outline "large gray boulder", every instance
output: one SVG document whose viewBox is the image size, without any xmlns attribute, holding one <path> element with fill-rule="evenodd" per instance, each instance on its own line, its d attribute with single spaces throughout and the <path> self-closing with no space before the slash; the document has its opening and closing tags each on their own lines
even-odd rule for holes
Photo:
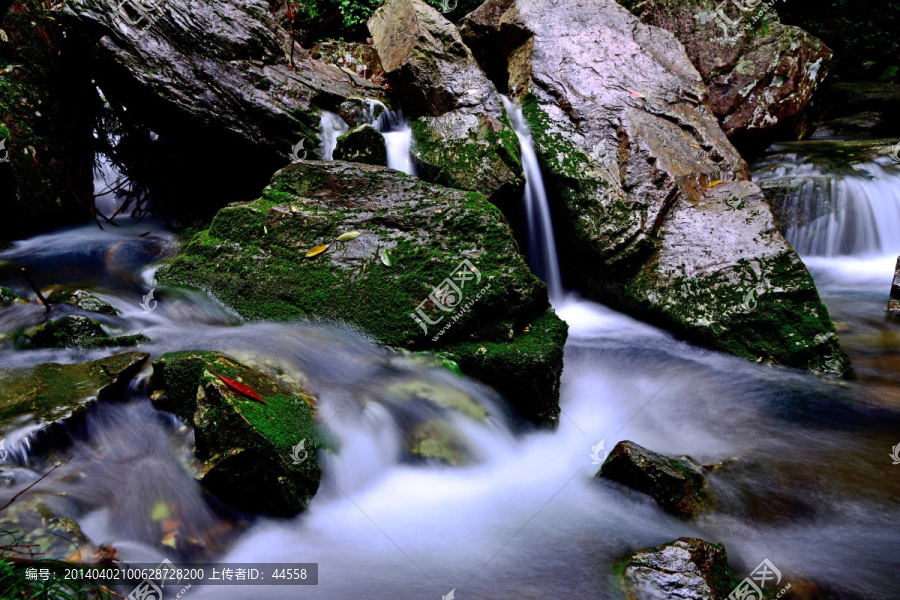
<svg viewBox="0 0 900 600">
<path fill-rule="evenodd" d="M 618 0 L 646 24 L 663 28 L 674 33 L 709 89 L 709 104 L 728 136 L 738 141 L 742 137 L 757 137 L 798 114 L 807 104 L 818 85 L 825 77 L 832 52 L 824 43 L 798 27 L 782 25 L 775 10 L 759 0 L 740 2 L 722 2 L 714 0 Z"/>
<path fill-rule="evenodd" d="M 556 0 L 490 0 L 465 18 L 461 32 L 475 47 L 503 49 L 493 53 L 494 72 L 505 71 L 505 84 L 521 101 L 543 169 L 557 225 L 564 275 L 590 296 L 663 325 L 694 341 L 750 359 L 844 375 L 851 369 L 849 359 L 839 346 L 835 329 L 806 268 L 778 230 L 759 187 L 750 181 L 748 168 L 721 129 L 710 108 L 706 86 L 673 34 L 644 24 L 613 0 L 595 0 L 578 4 Z"/>
<path fill-rule="evenodd" d="M 419 164 L 424 179 L 450 187 L 478 191 L 496 203 L 518 199 L 524 184 L 518 142 L 496 90 L 461 39 L 456 27 L 436 10 L 420 0 L 388 0 L 369 20 L 368 25 L 387 77 L 403 102 L 404 110 L 415 118 L 411 124 L 414 140 L 412 152 Z"/>
<path fill-rule="evenodd" d="M 294 65 L 289 64 L 289 43 L 264 0 L 169 0 L 144 16 L 128 14 L 107 0 L 87 0 L 66 5 L 68 14 L 77 21 L 71 25 L 97 46 L 100 86 L 128 108 L 130 113 L 171 142 L 206 141 L 212 154 L 229 154 L 215 151 L 220 137 L 233 143 L 230 152 L 249 147 L 287 163 L 291 149 L 303 138 L 306 151 L 313 157 L 319 144 L 319 114 L 322 109 L 335 111 L 340 102 L 351 96 L 380 95 L 380 87 L 353 73 L 295 52 Z"/>
</svg>

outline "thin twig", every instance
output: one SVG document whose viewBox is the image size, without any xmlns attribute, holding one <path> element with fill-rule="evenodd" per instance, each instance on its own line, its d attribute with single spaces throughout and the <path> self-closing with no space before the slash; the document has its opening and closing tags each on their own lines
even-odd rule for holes
<svg viewBox="0 0 900 600">
<path fill-rule="evenodd" d="M 58 468 L 64 465 L 72 459 L 72 456 L 61 463 L 57 464 L 46 473 L 39 478 L 35 481 L 12 497 L 4 506 L 0 507 L 0 511 L 4 510 L 12 504 L 17 498 L 40 482 Z"/>
<path fill-rule="evenodd" d="M 40 301 L 44 304 L 46 312 L 48 312 L 52 309 L 49 303 L 42 294 L 39 288 L 29 274 L 26 268 L 22 266 L 21 271 Z"/>
</svg>

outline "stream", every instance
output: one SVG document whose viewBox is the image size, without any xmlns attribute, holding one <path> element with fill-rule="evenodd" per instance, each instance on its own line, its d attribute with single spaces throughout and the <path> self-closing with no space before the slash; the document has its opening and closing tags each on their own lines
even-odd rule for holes
<svg viewBox="0 0 900 600">
<path fill-rule="evenodd" d="M 569 326 L 558 429 L 524 427 L 491 391 L 442 369 L 404 367 L 465 390 L 490 409 L 491 418 L 479 423 L 458 415 L 452 420 L 478 462 L 465 468 L 402 462 L 400 431 L 383 404 L 350 402 L 373 377 L 385 377 L 386 351 L 340 325 L 247 323 L 201 291 L 155 286 L 153 271 L 176 255 L 181 242 L 159 222 L 148 221 L 100 231 L 92 223 L 33 237 L 0 254 L 0 284 L 30 295 L 17 271 L 24 265 L 37 281 L 77 286 L 114 305 L 121 313 L 103 322 L 152 339 L 138 348 L 156 358 L 168 350 L 215 349 L 237 357 L 254 355 L 307 375 L 319 401 L 318 422 L 337 443 L 318 454 L 324 480 L 308 511 L 294 519 L 252 518 L 236 514 L 203 493 L 190 474 L 192 433 L 173 416 L 154 410 L 143 386 L 149 366 L 120 401 L 101 403 L 71 437 L 69 470 L 84 473 L 73 481 L 60 470 L 34 489 L 55 494 L 93 542 L 114 546 L 125 561 L 148 562 L 177 558 L 160 551 L 147 518 L 152 504 L 164 500 L 218 560 L 232 562 L 318 562 L 318 586 L 266 588 L 265 598 L 344 598 L 439 599 L 453 589 L 460 600 L 624 598 L 613 573 L 615 564 L 635 550 L 690 536 L 725 544 L 732 566 L 742 577 L 767 558 L 796 586 L 808 579 L 847 598 L 890 599 L 900 598 L 900 470 L 887 456 L 900 437 L 900 320 L 886 318 L 887 297 L 899 248 L 898 217 L 886 222 L 900 197 L 900 179 L 885 178 L 851 198 L 843 210 L 876 213 L 872 226 L 891 230 L 875 244 L 862 243 L 869 228 L 843 229 L 833 214 L 786 233 L 809 266 L 858 371 L 859 382 L 835 382 L 806 372 L 760 365 L 683 343 L 661 330 L 564 291 L 553 295 L 554 308 Z M 717 507 L 687 522 L 665 514 L 650 498 L 594 477 L 600 466 L 590 454 L 602 442 L 601 455 L 626 438 L 662 454 L 687 455 L 704 464 L 735 460 L 708 476 Z M 14 351 L 8 344 L 0 347 L 3 367 L 26 367 L 45 362 L 75 363 L 108 355 L 109 351 L 57 350 Z M 51 466 L 26 443 L 28 430 L 7 437 L 16 487 L 33 481 Z M 44 309 L 32 302 L 0 311 L 0 335 L 42 321 Z M 817 148 L 801 144 L 765 159 L 783 177 L 796 177 L 806 167 L 796 158 Z M 243 599 L 259 593 L 255 588 L 199 586 L 189 590 L 190 599 Z M 154 287 L 159 308 L 147 314 L 139 302 Z M 847 190 L 846 174 L 824 174 L 836 190 Z M 228 536 L 210 534 L 228 523 L 234 527 Z M 385 124 L 404 137 L 402 121 Z"/>
</svg>

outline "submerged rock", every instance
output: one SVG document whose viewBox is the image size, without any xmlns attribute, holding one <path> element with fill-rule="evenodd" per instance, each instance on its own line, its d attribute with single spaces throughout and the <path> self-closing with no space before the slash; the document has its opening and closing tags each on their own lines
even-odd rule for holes
<svg viewBox="0 0 900 600">
<path fill-rule="evenodd" d="M 389 81 L 404 101 L 404 110 L 415 118 L 411 123 L 414 142 L 412 152 L 426 180 L 460 189 L 477 191 L 496 203 L 518 200 L 524 185 L 518 142 L 497 92 L 463 42 L 455 26 L 432 7 L 419 0 L 388 0 L 369 20 L 368 25 Z"/>
<path fill-rule="evenodd" d="M 746 358 L 847 376 L 851 371 L 849 358 L 839 345 L 833 324 L 806 268 L 778 230 L 760 189 L 749 180 L 749 170 L 707 107 L 709 93 L 672 33 L 645 25 L 613 0 L 597 0 L 587 5 L 550 0 L 490 0 L 464 19 L 463 34 L 477 45 L 504 49 L 493 53 L 494 71 L 504 72 L 510 91 L 521 99 L 552 204 L 565 277 L 591 297 L 671 329 L 683 337 Z"/>
<path fill-rule="evenodd" d="M 134 346 L 150 340 L 142 334 L 137 334 L 122 336 L 109 336 L 101 323 L 97 321 L 81 315 L 68 315 L 28 329 L 16 331 L 13 335 L 17 347 L 22 349 L 37 348 L 81 348 L 85 349 Z"/>
<path fill-rule="evenodd" d="M 57 560 L 77 563 L 100 562 L 98 548 L 87 537 L 76 522 L 69 518 L 60 518 L 38 495 L 18 498 L 0 515 L 0 558 L 15 558 L 20 559 L 31 556 L 39 560 Z"/>
<path fill-rule="evenodd" d="M 737 141 L 741 138 L 757 138 L 800 113 L 807 104 L 818 85 L 825 78 L 832 53 L 824 43 L 798 27 L 782 25 L 776 12 L 766 3 L 721 2 L 716 0 L 620 0 L 621 4 L 628 8 L 646 24 L 660 27 L 674 33 L 709 89 L 709 101 L 726 134 Z"/>
<path fill-rule="evenodd" d="M 124 386 L 139 370 L 149 356 L 145 353 L 129 352 L 90 362 L 64 365 L 53 363 L 40 364 L 33 369 L 0 369 L 0 439 L 14 429 L 27 427 L 45 428 L 55 421 L 64 421 L 80 414 L 99 398 L 121 392 Z"/>
<path fill-rule="evenodd" d="M 653 548 L 635 552 L 626 562 L 622 583 L 627 600 L 668 600 L 674 598 L 682 600 L 725 600 L 740 580 L 728 565 L 727 554 L 723 545 L 707 542 L 698 538 L 683 537 L 670 543 Z"/>
<path fill-rule="evenodd" d="M 895 270 L 895 274 L 892 283 L 888 308 L 890 312 L 896 315 L 900 315 L 900 258 L 898 258 L 897 264 Z"/>
<path fill-rule="evenodd" d="M 678 517 L 687 519 L 697 514 L 705 504 L 704 491 L 706 484 L 705 477 L 692 465 L 686 461 L 668 457 L 649 450 L 630 441 L 618 442 L 610 453 L 596 476 L 611 480 L 653 497 L 663 509 Z"/>
<path fill-rule="evenodd" d="M 380 166 L 387 166 L 387 148 L 384 136 L 373 126 L 367 124 L 356 127 L 341 135 L 337 139 L 337 143 L 333 153 L 334 159 Z"/>
<path fill-rule="evenodd" d="M 295 382 L 276 379 L 215 352 L 186 351 L 164 354 L 154 365 L 151 398 L 157 407 L 173 412 L 194 427 L 196 444 L 195 455 L 203 463 L 199 479 L 219 499 L 240 510 L 287 516 L 304 510 L 320 485 L 321 473 L 315 455 L 318 440 L 313 421 L 314 398 Z M 251 398 L 252 393 L 259 395 L 264 402 Z M 233 382 L 247 387 L 239 391 Z"/>
<path fill-rule="evenodd" d="M 13 303 L 19 299 L 16 293 L 6 287 L 0 286 L 0 306 L 7 306 Z"/>
<path fill-rule="evenodd" d="M 58 290 L 51 293 L 47 298 L 48 302 L 52 305 L 59 303 L 66 303 L 83 309 L 84 310 L 109 315 L 115 315 L 119 313 L 113 306 L 108 303 L 89 293 L 82 290 Z"/>
<path fill-rule="evenodd" d="M 524 417 L 539 421 L 555 421 L 558 414 L 558 396 L 566 326 L 550 309 L 545 285 L 531 273 L 518 251 L 511 231 L 498 209 L 477 193 L 442 188 L 386 168 L 352 163 L 303 161 L 279 171 L 259 200 L 222 208 L 209 229 L 198 234 L 178 259 L 158 272 L 158 281 L 203 287 L 246 318 L 286 320 L 311 318 L 349 322 L 388 346 L 418 350 L 435 349 L 453 356 L 465 373 L 495 387 Z"/>
</svg>

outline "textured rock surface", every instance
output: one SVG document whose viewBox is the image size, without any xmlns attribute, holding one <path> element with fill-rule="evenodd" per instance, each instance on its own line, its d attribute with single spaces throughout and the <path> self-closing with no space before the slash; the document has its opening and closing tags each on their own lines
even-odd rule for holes
<svg viewBox="0 0 900 600">
<path fill-rule="evenodd" d="M 82 412 L 98 397 L 121 388 L 138 371 L 149 355 L 144 353 L 130 352 L 86 363 L 64 365 L 53 363 L 40 364 L 33 369 L 0 369 L 0 438 L 20 427 L 45 427 L 54 421 L 67 419 Z"/>
<path fill-rule="evenodd" d="M 747 167 L 708 110 L 706 86 L 670 32 L 645 25 L 614 0 L 597 0 L 586 6 L 554 0 L 490 0 L 466 18 L 462 30 L 467 39 L 505 49 L 501 57 L 511 91 L 521 98 L 547 184 L 556 222 L 565 278 L 593 297 L 663 325 L 692 340 L 751 359 L 845 375 L 850 369 L 849 359 L 841 349 L 828 314 L 804 265 L 779 232 L 759 188 L 750 181 Z"/>
<path fill-rule="evenodd" d="M 318 44 L 310 50 L 310 58 L 335 65 L 343 69 L 348 69 L 361 77 L 380 83 L 384 81 L 384 70 L 377 52 L 373 46 L 364 44 L 339 41 L 329 41 Z"/>
<path fill-rule="evenodd" d="M 663 28 L 675 34 L 709 89 L 710 104 L 728 136 L 760 134 L 798 114 L 809 101 L 818 84 L 824 79 L 832 53 L 822 42 L 799 28 L 780 24 L 777 14 L 764 3 L 745 2 L 741 4 L 751 9 L 742 11 L 735 2 L 718 2 L 714 0 L 619 0 L 645 23 Z M 719 7 L 724 17 L 716 12 Z"/>
<path fill-rule="evenodd" d="M 627 600 L 670 600 L 674 598 L 681 600 L 724 600 L 739 581 L 728 566 L 726 549 L 720 544 L 713 544 L 697 538 L 682 537 L 675 541 L 655 548 L 637 551 L 627 560 L 622 583 Z"/>
<path fill-rule="evenodd" d="M 174 412 L 194 427 L 196 443 L 195 454 L 202 463 L 201 482 L 218 498 L 238 509 L 280 515 L 292 515 L 304 509 L 317 490 L 322 476 L 315 455 L 317 440 L 313 422 L 314 400 L 307 390 L 294 383 L 278 381 L 218 353 L 189 351 L 164 354 L 154 365 L 152 400 L 157 406 Z M 264 404 L 237 391 L 220 379 L 218 375 L 237 381 L 251 389 L 264 399 Z M 295 455 L 294 448 L 302 442 L 303 447 Z"/>
<path fill-rule="evenodd" d="M 630 441 L 624 441 L 617 444 L 606 459 L 597 476 L 614 481 L 653 497 L 662 508 L 680 518 L 690 518 L 700 511 L 704 503 L 704 489 L 706 484 L 704 476 L 685 460 L 674 459 L 649 450 Z"/>
<path fill-rule="evenodd" d="M 338 67 L 303 57 L 296 57 L 293 70 L 278 36 L 280 31 L 264 0 L 171 0 L 161 4 L 150 27 L 130 25 L 117 11 L 112 11 L 104 0 L 88 0 L 67 6 L 98 48 L 101 86 L 158 133 L 171 142 L 186 143 L 198 135 L 212 146 L 221 137 L 237 148 L 250 147 L 287 162 L 289 150 L 303 137 L 307 150 L 319 147 L 319 109 L 335 110 L 344 98 L 378 92 L 378 86 Z"/>
<path fill-rule="evenodd" d="M 382 166 L 387 166 L 387 149 L 384 136 L 371 125 L 362 125 L 352 129 L 346 133 L 339 136 L 333 155 L 334 160 L 340 160 Z"/>
<path fill-rule="evenodd" d="M 389 81 L 403 100 L 404 110 L 417 119 L 412 122 L 414 143 L 412 151 L 426 180 L 455 188 L 477 191 L 498 204 L 518 200 L 524 183 L 518 144 L 496 89 L 481 70 L 468 48 L 463 43 L 455 26 L 437 11 L 420 0 L 390 0 L 370 18 L 368 25 Z"/>
<path fill-rule="evenodd" d="M 558 393 L 566 326 L 549 309 L 546 286 L 530 273 L 499 210 L 478 194 L 443 188 L 386 168 L 344 162 L 300 162 L 278 172 L 260 200 L 222 208 L 207 231 L 199 233 L 171 267 L 165 267 L 156 275 L 161 282 L 190 284 L 209 290 L 245 317 L 283 320 L 315 318 L 350 322 L 389 346 L 450 351 L 466 373 L 496 387 L 522 415 L 537 420 L 555 420 L 558 411 Z M 444 300 L 444 311 L 428 297 L 449 278 L 459 285 L 461 271 L 467 282 Z M 412 317 L 420 307 L 424 316 Z M 307 257 L 314 248 L 320 253 Z"/>
<path fill-rule="evenodd" d="M 889 306 L 889 311 L 896 315 L 900 315 L 900 257 L 898 260 L 894 276 L 890 293 Z"/>
</svg>

